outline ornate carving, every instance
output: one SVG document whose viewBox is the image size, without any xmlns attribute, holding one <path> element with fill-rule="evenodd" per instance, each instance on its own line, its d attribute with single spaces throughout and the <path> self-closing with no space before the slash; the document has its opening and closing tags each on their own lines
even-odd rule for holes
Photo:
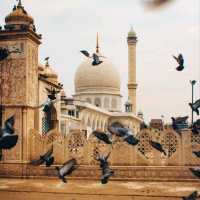
<svg viewBox="0 0 200 200">
<path fill-rule="evenodd" d="M 77 159 L 78 163 L 83 163 L 84 161 L 84 146 L 86 142 L 86 141 L 85 137 L 83 133 L 79 131 L 74 131 L 76 132 L 71 132 L 68 137 L 68 141 L 67 148 L 70 156 Z"/>
<path fill-rule="evenodd" d="M 152 153 L 152 148 L 150 144 L 149 143 L 149 142 L 152 138 L 149 132 L 145 131 L 144 131 L 140 133 L 139 132 L 138 137 L 140 141 L 138 145 L 138 149 L 140 153 L 141 152 L 143 155 L 147 156 L 147 155 Z"/>
<path fill-rule="evenodd" d="M 169 131 L 170 132 L 166 132 L 165 131 L 164 136 L 161 142 L 161 143 L 164 149 L 165 149 L 168 156 L 169 157 L 170 157 L 176 152 L 178 145 L 178 141 L 177 137 L 174 133 Z"/>
<path fill-rule="evenodd" d="M 2 84 L 2 89 L 0 92 L 0 94 L 3 98 L 3 104 L 12 105 L 24 105 L 24 104 L 26 101 L 26 90 L 25 92 L 26 86 L 26 71 L 24 66 L 26 65 L 26 60 L 24 59 L 16 59 L 14 60 L 8 59 L 3 62 L 0 63 L 0 68 L 2 73 L 0 75 L 0 84 Z"/>
</svg>

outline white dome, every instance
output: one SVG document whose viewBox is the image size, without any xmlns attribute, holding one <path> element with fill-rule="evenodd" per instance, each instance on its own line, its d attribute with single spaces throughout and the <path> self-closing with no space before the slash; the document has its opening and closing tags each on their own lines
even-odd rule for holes
<svg viewBox="0 0 200 200">
<path fill-rule="evenodd" d="M 108 58 L 102 58 L 100 59 L 104 61 L 100 65 L 94 66 L 92 65 L 92 61 L 91 59 L 87 59 L 81 63 L 76 72 L 74 81 L 75 83 L 75 88 L 76 94 L 79 93 L 97 93 L 116 94 L 120 94 L 120 78 L 119 74 L 117 70 L 107 59 Z"/>
</svg>

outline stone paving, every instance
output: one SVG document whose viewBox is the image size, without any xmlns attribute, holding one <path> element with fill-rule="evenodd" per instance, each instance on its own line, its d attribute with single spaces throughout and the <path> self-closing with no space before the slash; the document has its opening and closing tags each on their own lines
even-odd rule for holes
<svg viewBox="0 0 200 200">
<path fill-rule="evenodd" d="M 11 200 L 24 200 L 28 199 L 33 200 L 43 200 L 47 199 L 52 200 L 58 200 L 62 199 L 71 200 L 109 200 L 113 199 L 118 200 L 164 200 L 180 200 L 183 196 L 187 196 L 191 193 L 196 190 L 200 192 L 200 181 L 190 182 L 152 182 L 148 181 L 144 182 L 133 182 L 111 181 L 106 185 L 103 185 L 97 182 L 99 181 L 77 180 L 69 180 L 67 184 L 62 183 L 60 180 L 54 179 L 0 179 L 0 199 Z"/>
</svg>

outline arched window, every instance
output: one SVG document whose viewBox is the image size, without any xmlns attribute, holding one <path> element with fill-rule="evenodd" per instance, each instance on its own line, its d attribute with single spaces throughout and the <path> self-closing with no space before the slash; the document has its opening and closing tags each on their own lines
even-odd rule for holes
<svg viewBox="0 0 200 200">
<path fill-rule="evenodd" d="M 57 112 L 55 107 L 53 106 L 46 112 L 44 112 L 44 115 L 42 119 L 42 133 L 43 135 L 47 133 L 49 131 L 56 128 L 57 126 Z"/>
<path fill-rule="evenodd" d="M 101 102 L 100 98 L 95 98 L 94 104 L 96 105 L 94 106 L 101 107 Z"/>
<path fill-rule="evenodd" d="M 116 98 L 113 98 L 111 102 L 112 109 L 116 109 L 117 107 L 117 102 Z"/>
<path fill-rule="evenodd" d="M 107 96 L 104 100 L 104 108 L 109 109 L 109 98 Z"/>
</svg>

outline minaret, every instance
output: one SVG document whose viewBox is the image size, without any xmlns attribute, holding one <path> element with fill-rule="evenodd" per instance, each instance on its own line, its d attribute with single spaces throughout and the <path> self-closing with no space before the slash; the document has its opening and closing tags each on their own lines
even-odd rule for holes
<svg viewBox="0 0 200 200">
<path fill-rule="evenodd" d="M 38 49 L 41 42 L 41 37 L 36 32 L 34 28 L 34 19 L 27 13 L 22 4 L 21 0 L 19 0 L 17 6 L 14 6 L 13 10 L 5 19 L 5 24 L 4 28 L 0 30 L 0 47 L 6 48 L 11 51 L 18 50 L 19 53 L 12 54 L 6 59 L 0 62 L 0 94 L 3 111 L 2 116 L 3 120 L 4 120 L 13 115 L 15 116 L 15 130 L 19 137 L 19 140 L 15 148 L 14 148 L 7 154 L 5 153 L 6 162 L 15 161 L 15 163 L 24 162 L 22 163 L 29 162 L 29 147 L 30 149 L 29 138 L 30 130 L 37 129 L 37 122 L 38 110 L 35 109 L 38 104 Z"/>
<path fill-rule="evenodd" d="M 136 48 L 137 38 L 136 34 L 133 29 L 132 27 L 128 34 L 127 40 L 128 46 L 128 86 L 128 94 L 130 102 L 132 105 L 132 112 L 136 114 L 136 91 L 137 87 L 136 78 Z"/>
</svg>

